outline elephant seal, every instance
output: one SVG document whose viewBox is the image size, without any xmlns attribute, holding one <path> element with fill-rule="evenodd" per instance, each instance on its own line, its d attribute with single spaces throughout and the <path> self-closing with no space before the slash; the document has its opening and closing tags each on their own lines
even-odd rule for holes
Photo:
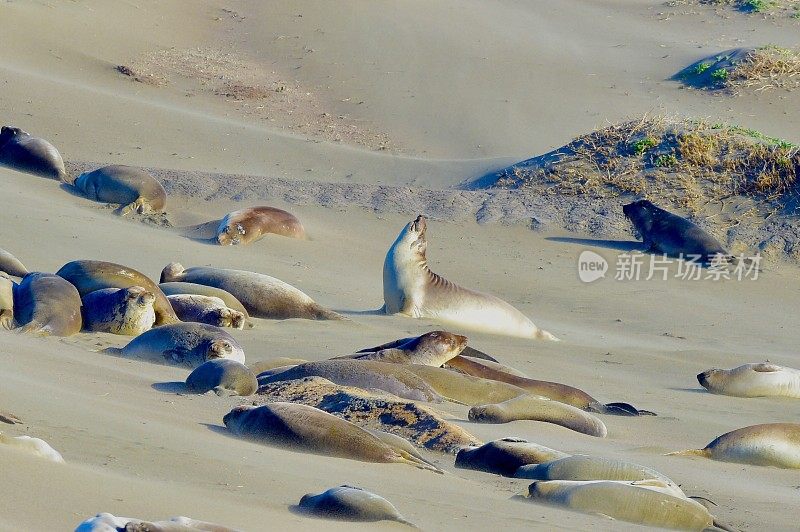
<svg viewBox="0 0 800 532">
<path fill-rule="evenodd" d="M 262 274 L 247 271 L 206 267 L 195 267 L 186 269 L 178 263 L 171 263 L 162 270 L 160 282 L 186 281 L 211 286 L 225 290 L 238 299 L 252 316 L 261 318 L 276 319 L 300 318 L 326 320 L 347 320 L 344 316 L 321 306 L 300 290 L 278 279 Z"/>
<path fill-rule="evenodd" d="M 139 286 L 152 293 L 155 297 L 154 307 L 156 316 L 156 326 L 172 323 L 176 323 L 180 321 L 166 297 L 159 287 L 145 275 L 132 268 L 122 265 L 104 261 L 86 260 L 77 260 L 65 264 L 56 274 L 65 279 L 75 286 L 82 296 L 94 291 L 107 288 L 128 288 L 132 286 Z"/>
<path fill-rule="evenodd" d="M 629 219 L 648 251 L 672 256 L 697 257 L 703 262 L 711 262 L 715 257 L 722 258 L 730 258 L 730 254 L 719 241 L 710 234 L 692 222 L 658 207 L 648 200 L 639 200 L 623 206 L 623 214 Z"/>
<path fill-rule="evenodd" d="M 94 291 L 85 295 L 82 300 L 83 326 L 85 330 L 121 335 L 136 336 L 152 328 L 156 318 L 154 306 L 155 296 L 150 292 L 139 286 L 133 286 L 128 288 L 110 288 Z"/>
<path fill-rule="evenodd" d="M 444 331 L 433 331 L 411 339 L 395 347 L 363 352 L 334 358 L 339 359 L 372 360 L 400 364 L 415 364 L 439 367 L 462 352 L 467 345 L 468 337 Z"/>
<path fill-rule="evenodd" d="M 557 340 L 555 336 L 539 328 L 518 310 L 506 302 L 494 296 L 463 288 L 434 273 L 429 269 L 426 256 L 427 243 L 425 234 L 427 225 L 426 218 L 420 215 L 402 230 L 386 255 L 383 272 L 384 304 L 382 310 L 388 314 L 401 314 L 415 318 L 428 318 L 489 333 L 518 337 Z"/>
<path fill-rule="evenodd" d="M 139 168 L 121 165 L 111 165 L 82 174 L 71 184 L 88 198 L 97 201 L 109 203 L 120 204 L 120 214 L 126 215 L 132 212 L 146 214 L 163 211 L 166 205 L 166 192 L 161 184 L 147 172 Z"/>
<path fill-rule="evenodd" d="M 229 359 L 244 363 L 245 357 L 242 347 L 234 338 L 222 329 L 211 325 L 196 323 L 177 323 L 154 328 L 138 336 L 120 350 L 119 354 L 124 357 L 145 359 L 168 365 L 179 365 L 193 369 L 209 360 L 221 358 Z"/>
<path fill-rule="evenodd" d="M 167 296 L 180 321 L 205 323 L 221 327 L 227 327 L 242 330 L 245 324 L 244 314 L 235 310 L 228 308 L 222 300 L 216 297 L 184 294 Z"/>
<path fill-rule="evenodd" d="M 276 358 L 268 359 L 256 361 L 247 365 L 256 376 L 258 376 L 263 373 L 277 368 L 286 367 L 291 367 L 308 362 L 308 360 L 283 357 L 278 357 Z"/>
<path fill-rule="evenodd" d="M 344 485 L 332 488 L 320 494 L 307 494 L 302 497 L 298 505 L 298 509 L 303 512 L 321 518 L 371 522 L 387 520 L 400 522 L 416 528 L 416 526 L 405 519 L 389 501 L 380 496 L 357 487 Z"/>
<path fill-rule="evenodd" d="M 23 277 L 29 273 L 28 269 L 12 254 L 0 248 L 0 272 L 4 272 L 12 276 L 19 277 Z"/>
<path fill-rule="evenodd" d="M 450 369 L 454 369 L 466 374 L 478 377 L 492 379 L 488 372 L 497 372 L 503 373 L 517 377 L 530 378 L 527 374 L 515 368 L 493 361 L 474 357 L 466 355 L 462 351 L 462 354 L 452 359 L 444 366 Z M 469 364 L 472 363 L 474 368 L 481 368 L 476 371 L 472 371 L 464 367 L 464 364 Z M 492 373 L 492 377 L 497 374 Z"/>
<path fill-rule="evenodd" d="M 242 313 L 247 321 L 250 317 L 248 312 L 239 300 L 227 291 L 214 287 L 201 284 L 185 282 L 166 282 L 158 285 L 165 295 L 169 296 L 182 294 L 215 297 L 221 299 L 227 307 Z"/>
<path fill-rule="evenodd" d="M 0 164 L 18 171 L 59 180 L 64 179 L 66 175 L 65 165 L 59 152 L 52 144 L 41 138 L 32 136 L 22 129 L 8 126 L 3 126 L 0 130 Z"/>
<path fill-rule="evenodd" d="M 718 369 L 710 369 L 697 375 L 698 382 L 711 393 L 742 397 L 781 397 L 800 398 L 800 370 L 781 366 L 767 362 L 745 364 L 730 370 Z"/>
<path fill-rule="evenodd" d="M 607 429 L 604 423 L 598 418 L 587 412 L 572 406 L 540 396 L 525 394 L 500 403 L 474 406 L 469 410 L 468 417 L 470 421 L 484 423 L 506 423 L 517 420 L 531 420 L 547 422 L 562 426 L 578 432 L 597 437 L 607 437 Z"/>
<path fill-rule="evenodd" d="M 405 399 L 430 402 L 442 402 L 441 396 L 437 393 L 421 378 L 407 370 L 408 366 L 376 361 L 338 360 L 321 361 L 304 363 L 282 372 L 258 379 L 260 385 L 308 377 L 321 377 L 339 385 L 356 387 L 367 390 L 374 389 L 380 390 Z"/>
<path fill-rule="evenodd" d="M 13 296 L 14 308 L 14 319 L 18 326 L 20 332 L 27 332 L 45 335 L 64 336 L 69 336 L 80 332 L 82 326 L 81 307 L 81 299 L 77 289 L 71 284 L 60 277 L 52 274 L 34 272 L 25 276 L 20 284 L 15 287 Z"/>
<path fill-rule="evenodd" d="M 478 447 L 466 447 L 459 450 L 455 460 L 455 467 L 460 468 L 477 470 L 512 477 L 520 467 L 530 464 L 537 464 L 569 456 L 568 454 L 539 445 L 520 438 L 504 438 L 490 442 Z"/>
<path fill-rule="evenodd" d="M 15 284 L 9 277 L 2 272 L 0 272 L 0 329 L 5 329 L 9 330 L 14 328 L 15 326 L 13 305 L 14 295 L 13 295 Z"/>
<path fill-rule="evenodd" d="M 84 521 L 78 525 L 74 532 L 238 532 L 234 529 L 212 523 L 181 516 L 161 521 L 149 522 L 134 518 L 115 516 L 109 513 L 101 513 Z"/>
<path fill-rule="evenodd" d="M 247 208 L 228 213 L 220 222 L 216 231 L 215 239 L 219 245 L 231 245 L 248 244 L 256 241 L 271 233 L 292 238 L 305 240 L 306 236 L 304 228 L 298 219 L 289 212 L 271 207 L 261 206 Z"/>
<path fill-rule="evenodd" d="M 522 466 L 512 475 L 516 478 L 543 480 L 563 480 L 578 481 L 601 480 L 612 480 L 635 481 L 651 479 L 657 479 L 673 487 L 678 493 L 683 494 L 679 487 L 670 479 L 654 469 L 625 461 L 584 455 L 573 455 L 542 463 Z"/>
<path fill-rule="evenodd" d="M 744 427 L 721 435 L 702 449 L 687 450 L 670 453 L 667 455 L 682 456 L 700 456 L 722 461 L 783 468 L 800 469 L 800 423 L 771 423 Z"/>
<path fill-rule="evenodd" d="M 403 451 L 389 446 L 374 435 L 352 423 L 316 408 L 301 404 L 281 402 L 274 402 L 258 407 L 243 405 L 236 407 L 223 417 L 223 423 L 234 434 L 240 437 L 305 452 L 368 462 L 385 463 L 401 463 L 439 472 L 439 470 Z"/>
<path fill-rule="evenodd" d="M 187 387 L 193 392 L 201 394 L 214 390 L 217 395 L 222 395 L 226 389 L 240 396 L 249 396 L 254 394 L 258 387 L 258 381 L 252 371 L 242 363 L 224 358 L 216 358 L 208 361 L 195 368 L 186 380 Z"/>
<path fill-rule="evenodd" d="M 533 482 L 529 488 L 529 499 L 565 507 L 586 513 L 600 514 L 622 521 L 656 527 L 698 531 L 702 531 L 714 526 L 714 518 L 704 506 L 695 501 L 677 494 L 665 482 L 655 479 L 640 481 L 570 481 L 558 480 Z"/>
<path fill-rule="evenodd" d="M 25 435 L 14 437 L 10 437 L 0 433 L 0 445 L 4 445 L 15 448 L 33 455 L 58 463 L 64 463 L 64 459 L 60 453 L 51 447 L 48 443 L 41 439 Z"/>
</svg>

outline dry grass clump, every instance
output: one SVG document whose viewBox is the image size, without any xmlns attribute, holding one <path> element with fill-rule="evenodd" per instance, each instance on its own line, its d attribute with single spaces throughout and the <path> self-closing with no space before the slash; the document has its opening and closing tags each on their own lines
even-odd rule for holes
<svg viewBox="0 0 800 532">
<path fill-rule="evenodd" d="M 581 195 L 602 198 L 630 195 L 649 198 L 659 203 L 666 203 L 698 212 L 708 203 L 739 195 L 763 202 L 777 202 L 786 205 L 796 200 L 800 187 L 797 180 L 800 173 L 800 146 L 739 127 L 686 120 L 675 120 L 662 117 L 645 117 L 639 120 L 612 125 L 577 138 L 567 145 L 555 151 L 510 167 L 500 172 L 494 186 L 510 188 L 536 187 L 543 193 Z"/>
<path fill-rule="evenodd" d="M 700 0 L 696 3 L 702 4 L 720 6 L 729 6 L 743 12 L 776 15 L 785 13 L 794 18 L 800 18 L 797 14 L 800 10 L 797 0 Z"/>
<path fill-rule="evenodd" d="M 743 60 L 736 63 L 725 80 L 726 85 L 732 88 L 740 88 L 745 87 L 759 91 L 774 88 L 794 89 L 800 87 L 800 53 L 794 50 L 772 46 L 767 46 L 752 51 Z"/>
</svg>

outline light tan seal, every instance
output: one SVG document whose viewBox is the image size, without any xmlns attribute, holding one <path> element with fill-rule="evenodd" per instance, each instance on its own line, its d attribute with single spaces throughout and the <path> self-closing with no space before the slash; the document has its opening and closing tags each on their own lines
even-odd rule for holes
<svg viewBox="0 0 800 532">
<path fill-rule="evenodd" d="M 338 359 L 373 360 L 401 364 L 417 364 L 438 367 L 444 364 L 454 357 L 459 355 L 467 345 L 467 337 L 444 331 L 433 331 L 410 339 L 393 347 L 363 350 L 354 354 L 333 358 Z"/>
<path fill-rule="evenodd" d="M 552 334 L 539 328 L 518 310 L 506 302 L 494 296 L 463 288 L 434 273 L 429 269 L 426 255 L 427 243 L 425 234 L 427 225 L 425 217 L 420 215 L 403 229 L 389 250 L 385 259 L 383 272 L 384 304 L 383 310 L 389 314 L 401 314 L 415 318 L 429 318 L 458 326 L 495 334 L 528 338 L 558 340 Z"/>
<path fill-rule="evenodd" d="M 299 239 L 306 240 L 306 233 L 300 221 L 292 214 L 283 210 L 266 206 L 259 206 L 238 210 L 227 214 L 220 222 L 216 230 L 215 241 L 221 245 L 245 245 L 261 239 L 267 234 L 274 234 Z"/>
<path fill-rule="evenodd" d="M 73 285 L 56 275 L 43 273 L 30 273 L 24 277 L 20 284 L 14 288 L 14 319 L 20 332 L 59 336 L 69 336 L 80 332 L 82 324 L 80 295 Z"/>
<path fill-rule="evenodd" d="M 155 325 L 160 325 L 180 322 L 166 297 L 159 287 L 149 278 L 135 269 L 122 265 L 104 261 L 86 260 L 77 260 L 64 265 L 56 274 L 64 278 L 76 287 L 82 296 L 94 291 L 107 288 L 128 288 L 132 286 L 139 286 L 152 293 L 155 297 L 154 307 L 156 315 Z"/>
<path fill-rule="evenodd" d="M 51 447 L 48 443 L 41 439 L 25 435 L 14 437 L 7 436 L 4 434 L 0 433 L 0 445 L 4 445 L 53 462 L 60 463 L 64 463 L 64 459 L 60 453 Z"/>
<path fill-rule="evenodd" d="M 242 363 L 224 358 L 218 358 L 207 361 L 193 370 L 186 380 L 186 384 L 191 392 L 202 394 L 212 390 L 218 395 L 223 395 L 226 390 L 240 396 L 249 396 L 254 394 L 258 387 L 258 381 L 252 371 Z"/>
<path fill-rule="evenodd" d="M 569 405 L 540 396 L 525 394 L 500 403 L 473 406 L 469 411 L 468 415 L 469 421 L 484 423 L 506 423 L 518 420 L 531 420 L 552 423 L 585 434 L 597 437 L 607 437 L 607 429 L 605 425 L 600 419 L 585 411 Z"/>
<path fill-rule="evenodd" d="M 710 369 L 697 375 L 698 382 L 711 393 L 741 397 L 781 397 L 800 398 L 800 370 L 781 366 L 767 362 L 745 364 L 730 370 L 720 369 Z"/>
<path fill-rule="evenodd" d="M 190 295 L 199 295 L 219 298 L 224 302 L 226 306 L 243 314 L 248 321 L 250 317 L 248 312 L 238 299 L 228 292 L 224 290 L 214 287 L 195 283 L 183 282 L 166 282 L 158 285 L 166 296 L 185 294 Z"/>
<path fill-rule="evenodd" d="M 245 356 L 242 347 L 232 336 L 222 329 L 211 325 L 196 323 L 178 323 L 163 326 L 150 330 L 138 336 L 120 350 L 111 352 L 119 354 L 124 357 L 137 358 L 168 365 L 178 365 L 194 369 L 210 359 L 225 358 L 245 363 Z"/>
<path fill-rule="evenodd" d="M 642 481 L 568 481 L 564 480 L 536 481 L 529 486 L 529 500 L 567 507 L 580 512 L 604 515 L 622 521 L 656 527 L 696 531 L 702 531 L 714 526 L 714 518 L 705 507 L 699 503 L 675 493 L 669 485 L 660 480 L 651 479 Z"/>
<path fill-rule="evenodd" d="M 226 306 L 223 300 L 216 297 L 184 294 L 166 296 L 181 321 L 205 323 L 221 327 L 226 327 L 242 330 L 246 322 L 244 314 Z"/>
<path fill-rule="evenodd" d="M 678 493 L 683 494 L 677 484 L 661 473 L 651 468 L 625 461 L 592 456 L 576 455 L 564 457 L 543 463 L 522 466 L 514 473 L 514 477 L 519 478 L 541 480 L 563 480 L 578 481 L 601 480 L 617 480 L 632 481 L 652 479 L 658 479 L 672 486 Z"/>
<path fill-rule="evenodd" d="M 66 172 L 63 160 L 57 149 L 49 142 L 41 138 L 32 136 L 22 129 L 8 126 L 3 126 L 0 130 L 0 164 L 18 171 L 59 180 L 65 178 Z"/>
<path fill-rule="evenodd" d="M 166 520 L 151 522 L 129 517 L 119 517 L 109 513 L 101 513 L 79 524 L 74 532 L 237 532 L 237 530 L 223 526 L 182 516 L 176 517 Z"/>
<path fill-rule="evenodd" d="M 206 267 L 194 267 L 186 269 L 178 263 L 171 263 L 162 270 L 160 282 L 184 281 L 207 285 L 222 289 L 230 293 L 243 304 L 251 316 L 272 319 L 284 319 L 299 318 L 325 320 L 343 320 L 348 319 L 333 311 L 323 307 L 297 288 L 271 276 L 247 271 Z"/>
<path fill-rule="evenodd" d="M 0 272 L 4 272 L 9 275 L 21 278 L 30 273 L 23 263 L 13 255 L 6 250 L 0 249 Z"/>
<path fill-rule="evenodd" d="M 796 469 L 800 468 L 800 423 L 771 423 L 744 427 L 721 435 L 702 449 L 687 450 L 670 453 L 668 455 L 687 456 L 700 456 L 722 461 L 774 467 Z"/>
<path fill-rule="evenodd" d="M 477 470 L 512 477 L 519 468 L 531 464 L 537 464 L 550 461 L 569 456 L 568 454 L 518 438 L 504 438 L 490 442 L 478 447 L 466 447 L 458 451 L 455 461 L 455 467 L 460 468 Z"/>
<path fill-rule="evenodd" d="M 413 524 L 406 520 L 388 500 L 380 496 L 357 487 L 344 485 L 332 488 L 320 494 L 307 494 L 302 497 L 298 505 L 300 511 L 319 518 L 355 521 L 374 522 L 387 520 L 399 522 L 417 528 Z"/>
<path fill-rule="evenodd" d="M 422 469 L 439 471 L 428 464 L 405 452 L 391 447 L 372 434 L 354 424 L 316 408 L 302 404 L 274 402 L 258 407 L 244 405 L 236 407 L 224 416 L 223 422 L 232 433 L 240 437 L 305 452 L 368 462 L 409 464 Z"/>
<path fill-rule="evenodd" d="M 158 181 L 145 171 L 139 168 L 121 165 L 111 165 L 89 172 L 83 173 L 71 184 L 88 198 L 97 201 L 116 204 L 120 204 L 120 214 L 125 215 L 132 213 L 146 214 L 164 211 L 166 204 L 166 193 L 163 187 Z"/>
<path fill-rule="evenodd" d="M 0 272 L 0 329 L 4 329 L 9 330 L 15 327 L 13 304 L 14 295 L 13 295 L 15 284 L 6 274 Z"/>
<path fill-rule="evenodd" d="M 136 336 L 152 328 L 156 318 L 154 306 L 155 296 L 150 292 L 138 285 L 124 289 L 114 288 L 103 289 L 88 293 L 82 299 L 83 326 L 85 330 L 131 336 Z"/>
</svg>

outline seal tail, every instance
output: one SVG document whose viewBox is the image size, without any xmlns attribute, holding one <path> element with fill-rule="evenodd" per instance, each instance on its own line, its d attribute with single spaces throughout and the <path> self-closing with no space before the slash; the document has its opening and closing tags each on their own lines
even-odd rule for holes
<svg viewBox="0 0 800 532">
<path fill-rule="evenodd" d="M 314 309 L 314 315 L 315 319 L 322 320 L 332 320 L 347 321 L 351 321 L 350 319 L 330 309 L 317 305 Z"/>
<path fill-rule="evenodd" d="M 556 341 L 562 341 L 557 337 L 551 333 L 542 329 L 537 329 L 534 335 L 535 339 L 543 340 Z"/>
<path fill-rule="evenodd" d="M 643 416 L 641 415 L 657 416 L 656 413 L 646 410 L 640 410 L 628 403 L 622 402 L 615 402 L 604 404 L 595 401 L 590 403 L 585 409 L 591 412 L 611 415 L 628 416 Z"/>
<path fill-rule="evenodd" d="M 667 453 L 666 452 L 665 456 L 691 456 L 710 457 L 710 450 L 706 449 L 690 449 L 688 450 L 678 451 Z"/>
<path fill-rule="evenodd" d="M 421 469 L 432 471 L 439 474 L 444 474 L 444 471 L 440 469 L 433 464 L 423 459 L 416 457 L 405 451 L 401 450 L 396 450 L 399 455 L 398 463 L 405 463 Z"/>
</svg>

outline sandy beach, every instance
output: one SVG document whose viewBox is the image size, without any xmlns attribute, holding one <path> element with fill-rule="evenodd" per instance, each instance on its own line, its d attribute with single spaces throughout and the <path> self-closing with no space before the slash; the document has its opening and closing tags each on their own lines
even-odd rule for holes
<svg viewBox="0 0 800 532">
<path fill-rule="evenodd" d="M 168 262 L 266 273 L 299 288 L 350 321 L 254 320 L 255 327 L 229 331 L 243 345 L 248 363 L 278 357 L 321 360 L 442 327 L 434 321 L 368 313 L 382 307 L 383 258 L 399 232 L 417 214 L 429 215 L 427 255 L 431 269 L 456 283 L 503 298 L 563 341 L 556 343 L 449 329 L 469 336 L 469 344 L 532 377 L 578 387 L 604 402 L 625 401 L 659 416 L 625 417 L 602 415 L 609 437 L 594 438 L 551 424 L 523 420 L 501 425 L 470 423 L 466 406 L 448 402 L 431 406 L 483 442 L 515 435 L 564 452 L 618 458 L 652 467 L 676 481 L 686 493 L 713 500 L 712 513 L 738 530 L 796 529 L 797 471 L 664 455 L 672 451 L 701 448 L 721 434 L 750 424 L 799 421 L 800 401 L 775 398 L 744 399 L 707 393 L 694 377 L 703 370 L 763 361 L 798 368 L 799 265 L 783 256 L 763 261 L 757 280 L 676 280 L 677 263 L 670 264 L 666 280 L 614 280 L 619 255 L 639 248 L 620 212 L 612 212 L 590 232 L 574 232 L 593 203 L 573 196 L 535 200 L 509 192 L 469 190 L 465 184 L 519 161 L 547 152 L 597 128 L 646 114 L 678 115 L 749 127 L 795 143 L 800 141 L 800 91 L 772 90 L 723 96 L 685 87 L 670 77 L 703 57 L 741 46 L 796 46 L 799 20 L 686 3 L 589 1 L 318 2 L 14 0 L 0 5 L 0 113 L 3 122 L 47 139 L 61 151 L 71 176 L 112 162 L 148 168 L 168 191 L 167 214 L 160 222 L 116 215 L 112 207 L 81 197 L 59 182 L 0 167 L 0 244 L 33 271 L 54 272 L 73 259 L 97 259 L 128 265 L 156 280 Z M 356 523 L 312 520 L 289 509 L 305 494 L 348 483 L 381 494 L 422 530 L 629 530 L 643 527 L 515 499 L 531 482 L 455 468 L 453 455 L 421 450 L 445 475 L 394 464 L 375 464 L 290 451 L 237 439 L 227 432 L 221 420 L 235 405 L 252 403 L 252 398 L 174 394 L 165 383 L 185 380 L 189 370 L 111 356 L 102 350 L 127 344 L 129 337 L 91 332 L 44 338 L 0 330 L 0 409 L 22 418 L 23 424 L 0 426 L 3 434 L 41 437 L 62 454 L 66 463 L 55 464 L 0 446 L 0 531 L 70 530 L 99 511 L 152 520 L 184 515 L 244 530 L 402 530 L 398 522 Z M 239 208 L 265 204 L 288 210 L 303 221 L 309 241 L 271 235 L 247 246 L 217 247 L 195 228 Z M 589 249 L 611 264 L 606 278 L 587 284 L 578 278 L 578 255 Z"/>
</svg>

